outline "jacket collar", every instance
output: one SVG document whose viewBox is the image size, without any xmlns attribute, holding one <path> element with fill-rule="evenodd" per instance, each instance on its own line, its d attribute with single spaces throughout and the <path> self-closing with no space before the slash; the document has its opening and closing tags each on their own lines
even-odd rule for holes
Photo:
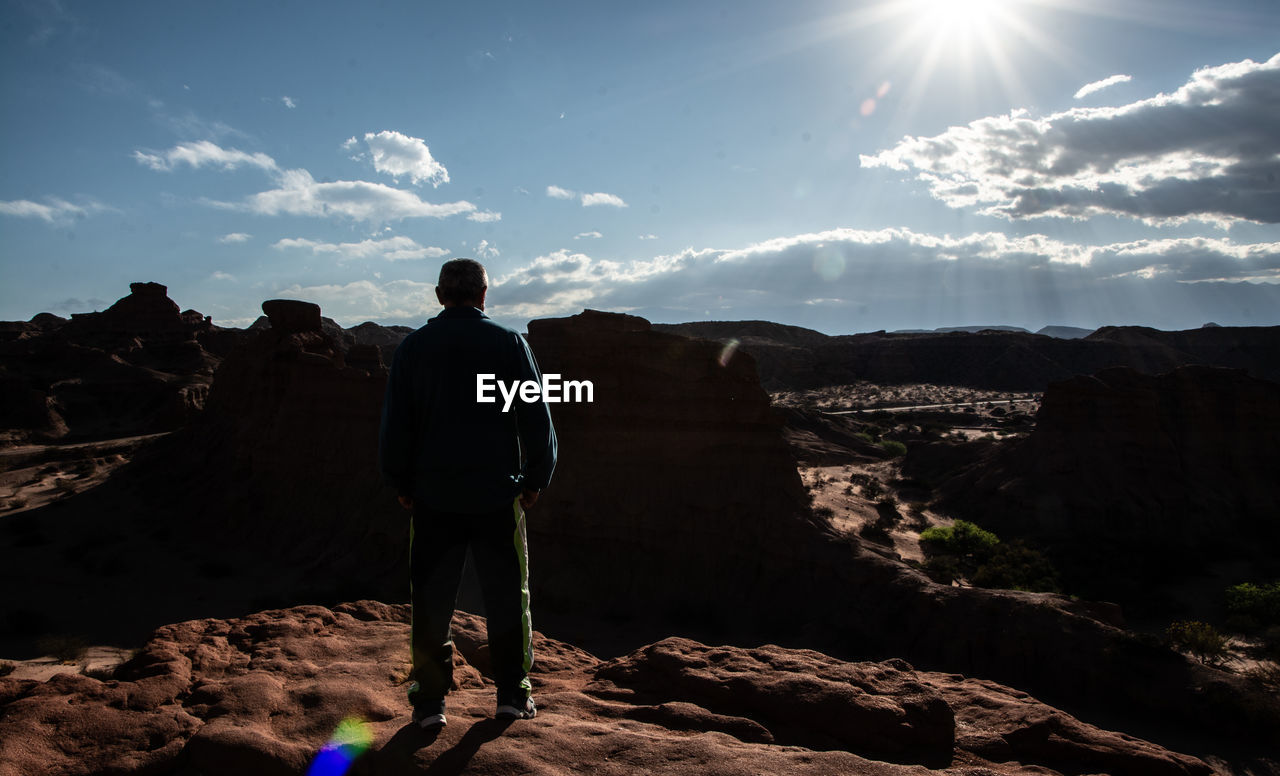
<svg viewBox="0 0 1280 776">
<path fill-rule="evenodd" d="M 478 318 L 487 319 L 488 317 L 483 311 L 478 308 L 467 306 L 456 306 L 458 307 L 444 308 L 435 318 L 446 320 L 453 319 Z"/>
</svg>

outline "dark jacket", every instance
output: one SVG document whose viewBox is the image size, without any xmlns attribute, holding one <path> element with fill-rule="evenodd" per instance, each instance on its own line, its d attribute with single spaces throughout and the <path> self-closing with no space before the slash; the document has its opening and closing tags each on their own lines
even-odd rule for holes
<svg viewBox="0 0 1280 776">
<path fill-rule="evenodd" d="M 524 488 L 540 490 L 548 486 L 557 458 L 557 442 L 546 402 L 523 402 L 517 397 L 504 414 L 501 392 L 490 390 L 497 402 L 477 403 L 477 374 L 492 374 L 505 383 L 533 380 L 541 384 L 541 374 L 527 343 L 519 333 L 488 318 L 479 308 L 452 306 L 403 339 L 394 355 L 386 390 L 380 434 L 380 462 L 383 473 L 400 495 L 412 495 L 416 506 L 463 513 L 484 513 L 511 502 Z"/>
</svg>

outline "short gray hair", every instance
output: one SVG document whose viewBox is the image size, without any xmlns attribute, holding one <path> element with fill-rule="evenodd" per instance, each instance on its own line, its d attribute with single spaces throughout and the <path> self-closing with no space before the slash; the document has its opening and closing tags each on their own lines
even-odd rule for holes
<svg viewBox="0 0 1280 776">
<path fill-rule="evenodd" d="M 478 302 L 487 289 L 488 283 L 487 273 L 483 265 L 471 258 L 455 258 L 442 265 L 437 285 L 437 289 L 443 301 L 458 304 Z"/>
</svg>

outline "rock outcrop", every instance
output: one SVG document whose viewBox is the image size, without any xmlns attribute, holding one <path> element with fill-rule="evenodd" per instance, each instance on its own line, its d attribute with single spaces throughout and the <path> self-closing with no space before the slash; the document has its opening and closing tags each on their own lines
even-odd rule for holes
<svg viewBox="0 0 1280 776">
<path fill-rule="evenodd" d="M 197 421 L 170 444 L 202 451 L 190 478 L 201 495 L 193 500 L 193 516 L 200 525 L 238 543 L 246 540 L 282 562 L 314 570 L 317 586 L 335 590 L 348 582 L 369 581 L 366 591 L 394 598 L 403 592 L 407 566 L 407 519 L 383 486 L 377 465 L 378 430 L 386 370 L 376 349 L 363 348 L 346 353 L 321 326 L 319 306 L 307 302 L 275 299 L 262 305 L 271 323 L 224 360 L 209 395 L 207 409 Z"/>
<path fill-rule="evenodd" d="M 180 312 L 162 284 L 133 282 L 130 294 L 101 312 L 73 314 L 70 321 L 44 313 L 25 323 L 7 323 L 0 327 L 0 432 L 8 443 L 40 442 L 110 436 L 120 437 L 171 430 L 189 422 L 201 409 L 217 363 L 235 344 L 239 331 L 215 328 L 208 318 L 194 311 Z"/>
<path fill-rule="evenodd" d="M 727 596 L 740 601 L 762 592 L 757 586 L 770 583 L 771 554 L 796 552 L 811 527 L 804 519 L 804 491 L 767 396 L 759 386 L 750 356 L 729 353 L 714 343 L 653 331 L 645 319 L 625 315 L 588 311 L 570 318 L 531 321 L 528 338 L 544 374 L 593 383 L 593 402 L 560 403 L 551 407 L 561 451 L 554 482 L 529 525 L 537 596 L 559 608 L 592 613 L 652 613 L 699 621 L 733 616 L 724 605 Z"/>
<path fill-rule="evenodd" d="M 1252 377 L 1241 370 L 1187 366 L 1156 376 L 1118 367 L 1056 383 L 1046 390 L 1034 431 L 1025 439 L 998 448 L 944 486 L 946 505 L 1005 536 L 1030 538 L 1058 558 L 1071 577 L 1070 589 L 1099 595 L 1119 579 L 1146 580 L 1159 576 L 1187 576 L 1209 559 L 1270 558 L 1280 537 L 1280 490 L 1274 476 L 1280 468 L 1280 384 Z"/>
<path fill-rule="evenodd" d="M 495 690 L 488 670 L 483 621 L 460 612 L 456 617 L 455 687 L 448 700 L 450 723 L 438 736 L 421 732 L 410 720 L 405 694 L 409 631 L 406 607 L 363 601 L 330 608 L 313 606 L 267 611 L 235 619 L 190 621 L 161 627 L 138 655 L 106 677 L 63 673 L 45 682 L 0 677 L 0 776 L 24 774 L 303 773 L 343 723 L 367 744 L 349 749 L 357 773 L 422 773 L 428 769 L 481 774 L 590 772 L 684 774 L 918 774 L 900 763 L 925 762 L 942 774 L 1086 773 L 1185 776 L 1211 773 L 1208 763 L 1133 737 L 1088 725 L 1026 694 L 995 683 L 915 670 L 903 661 L 851 664 L 808 649 L 709 647 L 687 639 L 670 638 L 608 662 L 535 632 L 534 688 L 541 706 L 537 719 L 512 724 L 491 719 Z"/>
</svg>

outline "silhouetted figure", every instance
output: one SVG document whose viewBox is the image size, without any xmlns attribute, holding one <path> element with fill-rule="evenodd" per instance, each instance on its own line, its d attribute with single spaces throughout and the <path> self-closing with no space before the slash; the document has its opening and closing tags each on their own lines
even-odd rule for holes
<svg viewBox="0 0 1280 776">
<path fill-rule="evenodd" d="M 540 491 L 548 485 L 556 462 L 557 441 L 545 401 L 516 398 L 504 412 L 504 402 L 478 402 L 477 375 L 490 375 L 506 383 L 542 380 L 534 357 L 521 334 L 490 319 L 484 313 L 488 274 L 478 261 L 457 258 L 442 265 L 435 294 L 445 309 L 403 340 L 394 355 L 387 386 L 380 436 L 381 467 L 405 508 L 413 510 L 411 535 L 412 669 L 409 696 L 417 723 L 427 729 L 445 724 L 445 697 L 452 684 L 453 648 L 450 625 L 467 550 L 472 552 L 483 593 L 499 717 L 530 718 L 536 713 L 528 674 L 533 662 L 524 511 L 534 505 Z"/>
</svg>

